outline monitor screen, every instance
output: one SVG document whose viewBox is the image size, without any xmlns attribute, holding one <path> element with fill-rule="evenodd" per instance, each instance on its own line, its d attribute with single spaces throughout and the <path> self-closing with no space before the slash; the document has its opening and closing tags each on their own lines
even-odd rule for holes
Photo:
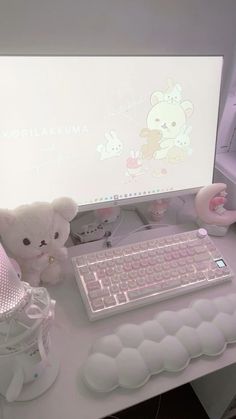
<svg viewBox="0 0 236 419">
<path fill-rule="evenodd" d="M 25 56 L 0 56 L 0 157 L 1 207 L 13 208 L 21 204 L 37 201 L 50 201 L 57 197 L 68 196 L 76 200 L 81 210 L 116 204 L 132 203 L 174 194 L 193 192 L 205 185 L 212 183 L 218 115 L 221 75 L 223 58 L 213 56 Z"/>
</svg>

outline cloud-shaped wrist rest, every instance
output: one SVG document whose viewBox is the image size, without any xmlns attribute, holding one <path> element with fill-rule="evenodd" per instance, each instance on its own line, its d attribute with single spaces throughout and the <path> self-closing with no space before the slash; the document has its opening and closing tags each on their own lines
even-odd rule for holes
<svg viewBox="0 0 236 419">
<path fill-rule="evenodd" d="M 152 320 L 144 322 L 138 325 L 134 324 L 124 324 L 117 329 L 114 334 L 105 336 L 95 342 L 91 354 L 86 361 L 83 370 L 86 384 L 92 389 L 99 392 L 107 392 L 119 387 L 134 389 L 143 385 L 149 380 L 150 376 L 164 371 L 177 372 L 187 367 L 191 359 L 205 355 L 213 356 L 221 354 L 225 349 L 228 343 L 236 343 L 236 293 L 227 296 L 217 298 L 213 300 L 203 299 L 197 300 L 191 307 L 176 311 L 164 311 L 157 314 Z"/>
</svg>

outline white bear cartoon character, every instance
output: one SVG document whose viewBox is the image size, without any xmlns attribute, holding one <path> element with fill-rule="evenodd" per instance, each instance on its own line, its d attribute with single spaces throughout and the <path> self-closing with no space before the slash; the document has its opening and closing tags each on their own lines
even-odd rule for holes
<svg viewBox="0 0 236 419">
<path fill-rule="evenodd" d="M 147 125 L 149 129 L 154 130 L 158 130 L 162 133 L 162 138 L 160 144 L 160 148 L 155 154 L 155 159 L 161 159 L 166 157 L 170 148 L 175 144 L 175 141 L 184 125 L 186 125 L 187 119 L 193 112 L 193 106 L 190 101 L 174 102 L 170 102 L 163 100 L 163 92 L 154 92 L 151 97 L 152 108 L 148 114 L 147 119 Z"/>
<path fill-rule="evenodd" d="M 123 144 L 119 138 L 117 136 L 116 132 L 112 130 L 110 132 L 105 133 L 105 137 L 107 141 L 105 144 L 100 144 L 97 146 L 97 150 L 100 154 L 100 160 L 103 160 L 111 158 L 116 156 L 120 156 L 123 150 Z"/>
</svg>

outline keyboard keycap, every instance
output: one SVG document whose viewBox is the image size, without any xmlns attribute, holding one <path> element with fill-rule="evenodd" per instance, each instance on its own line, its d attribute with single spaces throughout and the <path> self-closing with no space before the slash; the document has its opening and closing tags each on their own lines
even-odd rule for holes
<svg viewBox="0 0 236 419">
<path fill-rule="evenodd" d="M 103 302 L 104 300 L 104 305 L 107 307 L 114 306 L 116 305 L 116 301 L 114 296 L 106 296 L 108 297 L 104 297 Z"/>
<path fill-rule="evenodd" d="M 154 284 L 154 285 L 149 286 L 142 288 L 134 290 L 127 291 L 127 294 L 130 300 L 138 299 L 139 298 L 157 293 L 159 290 L 160 292 L 162 288 L 161 285 Z"/>
</svg>

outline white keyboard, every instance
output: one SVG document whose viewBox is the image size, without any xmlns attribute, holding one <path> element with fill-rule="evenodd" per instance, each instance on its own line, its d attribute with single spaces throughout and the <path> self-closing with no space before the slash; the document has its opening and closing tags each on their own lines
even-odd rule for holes
<svg viewBox="0 0 236 419">
<path fill-rule="evenodd" d="M 76 280 L 90 320 L 103 318 L 149 304 L 197 290 L 204 287 L 211 286 L 232 278 L 233 273 L 220 252 L 203 228 L 195 231 L 172 235 L 96 252 L 71 258 L 76 276 Z"/>
</svg>

